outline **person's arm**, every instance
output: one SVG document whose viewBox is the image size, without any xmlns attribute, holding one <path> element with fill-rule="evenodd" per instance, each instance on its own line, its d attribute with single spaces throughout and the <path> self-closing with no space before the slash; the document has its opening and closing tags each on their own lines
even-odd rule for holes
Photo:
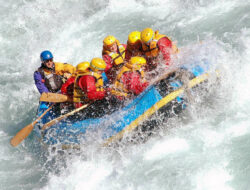
<svg viewBox="0 0 250 190">
<path fill-rule="evenodd" d="M 62 85 L 61 89 L 61 93 L 67 95 L 72 96 L 73 94 L 73 89 L 75 78 L 76 77 L 72 77 L 70 78 Z"/>
<path fill-rule="evenodd" d="M 137 72 L 129 72 L 125 73 L 122 77 L 122 80 L 124 84 L 126 89 L 128 89 L 128 90 L 136 95 L 137 95 L 144 91 L 147 87 L 149 83 L 147 82 L 142 82 L 141 79 L 141 75 Z"/>
<path fill-rule="evenodd" d="M 95 80 L 96 79 L 92 76 L 86 75 L 88 76 L 83 76 L 78 80 L 78 84 L 81 89 L 86 93 L 89 100 L 100 100 L 104 98 L 106 93 L 105 91 L 96 91 Z"/>
<path fill-rule="evenodd" d="M 160 39 L 157 44 L 161 53 L 162 53 L 163 57 L 164 60 L 166 65 L 169 65 L 170 59 L 170 54 L 172 50 L 172 42 L 166 37 L 164 37 Z"/>
<path fill-rule="evenodd" d="M 59 75 L 64 75 L 62 74 L 67 73 L 74 74 L 76 70 L 76 68 L 72 65 L 67 63 L 63 63 L 55 62 L 55 73 Z"/>
<path fill-rule="evenodd" d="M 105 73 L 108 73 L 112 67 L 112 58 L 108 55 L 104 55 L 102 56 L 104 61 L 105 61 L 106 64 Z"/>
<path fill-rule="evenodd" d="M 105 72 L 103 72 L 102 75 L 104 85 L 106 88 L 109 84 L 109 82 L 107 76 Z"/>
<path fill-rule="evenodd" d="M 34 78 L 35 84 L 40 94 L 42 94 L 44 92 L 49 92 L 48 88 L 46 87 L 44 83 L 44 78 L 43 80 L 41 74 L 37 71 L 35 72 L 34 73 Z"/>
</svg>

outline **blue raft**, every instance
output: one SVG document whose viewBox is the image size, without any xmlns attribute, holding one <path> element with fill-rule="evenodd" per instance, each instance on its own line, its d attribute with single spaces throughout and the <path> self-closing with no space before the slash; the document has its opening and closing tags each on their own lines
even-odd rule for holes
<svg viewBox="0 0 250 190">
<path fill-rule="evenodd" d="M 43 125 L 55 117 L 52 112 L 48 112 L 40 122 L 35 126 L 35 133 L 44 144 L 51 145 L 79 145 L 89 143 L 94 141 L 103 144 L 108 144 L 123 138 L 125 136 L 139 127 L 152 124 L 154 114 L 158 114 L 162 121 L 163 121 L 172 116 L 171 115 L 170 110 L 176 114 L 180 113 L 186 106 L 185 101 L 183 98 L 183 94 L 186 89 L 191 89 L 207 81 L 216 70 L 211 70 L 210 65 L 206 60 L 201 63 L 193 63 L 179 68 L 189 74 L 189 81 L 184 85 L 178 77 L 174 73 L 167 78 L 160 81 L 156 84 L 149 87 L 142 93 L 133 100 L 132 100 L 124 107 L 108 115 L 105 115 L 100 118 L 92 118 L 81 120 L 77 120 L 65 119 L 48 128 L 43 131 L 41 129 Z M 38 110 L 38 115 L 41 115 L 49 106 L 41 101 Z"/>
</svg>

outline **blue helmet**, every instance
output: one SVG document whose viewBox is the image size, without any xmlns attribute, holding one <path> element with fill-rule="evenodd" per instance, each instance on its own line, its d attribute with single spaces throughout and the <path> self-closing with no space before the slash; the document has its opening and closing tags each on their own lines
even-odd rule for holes
<svg viewBox="0 0 250 190">
<path fill-rule="evenodd" d="M 53 56 L 51 52 L 47 50 L 46 50 L 42 52 L 41 51 L 40 58 L 43 63 L 45 61 L 53 58 Z"/>
</svg>

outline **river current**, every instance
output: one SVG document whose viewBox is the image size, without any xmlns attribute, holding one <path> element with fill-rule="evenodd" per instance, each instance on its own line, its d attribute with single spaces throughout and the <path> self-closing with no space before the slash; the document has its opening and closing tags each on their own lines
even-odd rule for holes
<svg viewBox="0 0 250 190">
<path fill-rule="evenodd" d="M 250 190 L 250 151 L 250 48 L 250 0 L 207 0 L 129 0 L 125 1 L 111 0 L 93 1 L 81 0 L 12 0 L 6 1 L 0 0 L 0 73 L 0 189 L 6 190 L 27 189 L 97 190 L 152 190 L 178 189 L 183 190 Z M 127 37 L 131 31 L 143 29 L 147 27 L 151 27 L 170 37 L 182 51 L 182 60 L 194 54 L 194 60 L 207 54 L 221 69 L 221 81 L 220 86 L 212 89 L 214 91 L 205 103 L 201 103 L 198 97 L 188 109 L 187 114 L 181 119 L 172 119 L 168 124 L 161 126 L 164 130 L 144 143 L 123 145 L 113 149 L 98 150 L 98 148 L 90 146 L 85 152 L 63 156 L 50 154 L 39 146 L 38 142 L 33 134 L 16 148 L 10 146 L 9 141 L 19 130 L 35 120 L 39 94 L 34 84 L 33 73 L 40 65 L 39 55 L 41 51 L 48 49 L 52 51 L 56 61 L 71 63 L 75 65 L 82 61 L 88 61 L 92 58 L 101 56 L 103 38 L 109 34 L 117 37 L 121 42 L 126 43 Z"/>
</svg>

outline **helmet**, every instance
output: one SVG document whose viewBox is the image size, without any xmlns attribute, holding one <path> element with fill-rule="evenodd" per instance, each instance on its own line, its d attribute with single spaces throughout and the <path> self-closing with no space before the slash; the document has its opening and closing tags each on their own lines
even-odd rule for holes
<svg viewBox="0 0 250 190">
<path fill-rule="evenodd" d="M 100 58 L 93 58 L 90 63 L 90 66 L 91 70 L 96 71 L 101 70 L 101 71 L 105 70 L 106 66 L 106 64 L 104 60 Z"/>
<path fill-rule="evenodd" d="M 53 56 L 51 52 L 47 50 L 46 50 L 42 52 L 41 51 L 40 58 L 43 63 L 45 61 L 53 58 Z"/>
<path fill-rule="evenodd" d="M 128 37 L 128 42 L 129 44 L 133 44 L 137 42 L 139 40 L 141 40 L 141 33 L 138 31 L 134 31 L 130 33 Z"/>
<path fill-rule="evenodd" d="M 105 46 L 109 46 L 115 43 L 116 42 L 116 38 L 114 36 L 110 35 L 106 37 L 105 37 L 103 41 L 103 45 Z"/>
<path fill-rule="evenodd" d="M 88 62 L 83 62 L 79 63 L 76 67 L 76 72 L 81 73 L 79 72 L 84 72 L 90 67 L 90 63 Z"/>
<path fill-rule="evenodd" d="M 142 57 L 136 56 L 137 57 L 132 57 L 128 63 L 127 62 L 126 66 L 131 69 L 134 68 L 138 68 L 138 69 L 145 65 L 146 65 L 146 59 Z"/>
<path fill-rule="evenodd" d="M 153 40 L 155 36 L 155 32 L 150 28 L 145 28 L 141 33 L 141 39 L 143 43 L 148 43 L 152 41 Z"/>
</svg>

